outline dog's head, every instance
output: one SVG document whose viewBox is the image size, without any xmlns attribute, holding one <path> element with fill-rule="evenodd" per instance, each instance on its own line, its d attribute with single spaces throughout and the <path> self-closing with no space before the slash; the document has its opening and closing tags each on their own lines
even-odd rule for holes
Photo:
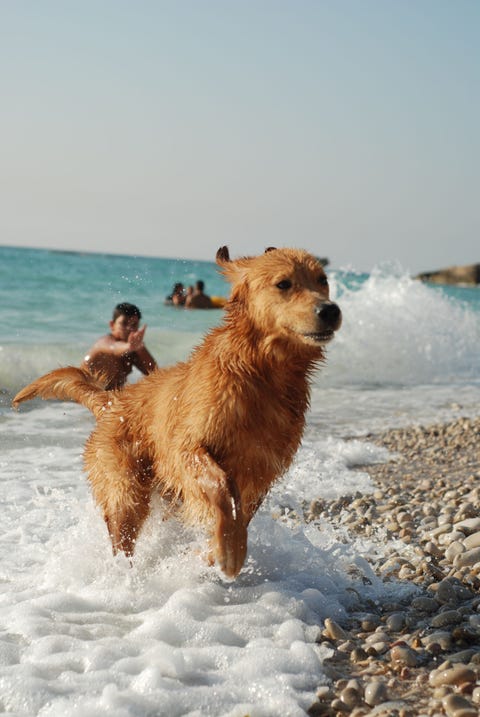
<svg viewBox="0 0 480 717">
<path fill-rule="evenodd" d="M 299 249 L 267 249 L 263 255 L 230 260 L 228 247 L 221 247 L 217 253 L 216 260 L 226 278 L 232 285 L 232 292 L 227 307 L 238 307 L 246 310 L 250 319 L 264 335 L 287 339 L 299 345 L 322 347 L 332 339 L 335 331 L 340 328 L 342 318 L 340 308 L 329 299 L 329 284 L 322 265 L 313 255 Z"/>
</svg>

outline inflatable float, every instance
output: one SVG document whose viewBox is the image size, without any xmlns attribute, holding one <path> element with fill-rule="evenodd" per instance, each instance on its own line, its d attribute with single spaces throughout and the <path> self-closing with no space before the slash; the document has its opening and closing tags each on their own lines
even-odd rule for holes
<svg viewBox="0 0 480 717">
<path fill-rule="evenodd" d="M 210 298 L 214 309 L 215 308 L 223 308 L 228 300 L 224 297 L 220 296 L 212 296 Z"/>
</svg>

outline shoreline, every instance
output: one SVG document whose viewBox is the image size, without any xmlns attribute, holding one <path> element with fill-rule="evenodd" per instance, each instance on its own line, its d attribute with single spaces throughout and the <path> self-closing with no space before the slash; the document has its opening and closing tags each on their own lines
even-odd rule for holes
<svg viewBox="0 0 480 717">
<path fill-rule="evenodd" d="M 480 713 L 480 596 L 480 417 L 458 419 L 449 423 L 394 429 L 381 434 L 363 436 L 362 440 L 387 448 L 392 455 L 390 462 L 359 467 L 370 475 L 375 487 L 373 494 L 343 497 L 334 501 L 314 500 L 307 512 L 307 520 L 325 520 L 335 525 L 341 513 L 343 527 L 355 534 L 373 534 L 380 529 L 387 533 L 388 554 L 370 565 L 384 581 L 398 580 L 411 584 L 415 595 L 391 604 L 375 605 L 360 602 L 346 624 L 341 626 L 327 618 L 319 642 L 334 650 L 326 665 L 331 684 L 319 688 L 316 701 L 307 713 L 313 717 L 349 714 L 353 717 L 367 715 L 409 717 L 425 716 L 472 717 Z"/>
</svg>

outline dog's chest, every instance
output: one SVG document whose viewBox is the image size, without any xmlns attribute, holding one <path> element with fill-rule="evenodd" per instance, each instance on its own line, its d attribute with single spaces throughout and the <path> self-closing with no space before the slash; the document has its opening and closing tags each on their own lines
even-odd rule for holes
<svg viewBox="0 0 480 717">
<path fill-rule="evenodd" d="M 257 381 L 254 385 L 238 387 L 220 397 L 215 410 L 212 412 L 210 425 L 212 438 L 222 436 L 225 449 L 239 448 L 244 456 L 250 455 L 257 456 L 263 452 L 268 454 L 271 450 L 282 461 L 281 456 L 290 456 L 297 448 L 303 433 L 306 411 L 308 404 L 308 392 L 303 385 L 301 389 L 284 384 L 277 386 Z"/>
</svg>

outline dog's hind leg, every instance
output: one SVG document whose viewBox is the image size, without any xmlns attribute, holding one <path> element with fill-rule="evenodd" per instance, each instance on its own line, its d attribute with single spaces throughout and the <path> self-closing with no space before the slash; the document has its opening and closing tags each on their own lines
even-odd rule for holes
<svg viewBox="0 0 480 717">
<path fill-rule="evenodd" d="M 214 510 L 216 519 L 212 545 L 215 556 L 223 572 L 230 577 L 234 577 L 240 572 L 245 559 L 247 547 L 247 530 L 242 509 L 240 494 L 235 483 L 222 469 L 205 449 L 200 449 L 194 455 L 195 472 L 202 492 Z"/>
<path fill-rule="evenodd" d="M 88 456 L 86 451 L 87 461 L 90 465 L 89 478 L 95 500 L 102 510 L 112 544 L 114 554 L 122 550 L 129 558 L 133 555 L 137 538 L 150 510 L 151 486 L 150 470 L 143 470 L 139 461 L 135 461 L 129 456 L 124 455 L 122 460 L 109 466 L 109 455 L 101 449 L 95 452 L 95 462 L 88 461 Z"/>
</svg>

